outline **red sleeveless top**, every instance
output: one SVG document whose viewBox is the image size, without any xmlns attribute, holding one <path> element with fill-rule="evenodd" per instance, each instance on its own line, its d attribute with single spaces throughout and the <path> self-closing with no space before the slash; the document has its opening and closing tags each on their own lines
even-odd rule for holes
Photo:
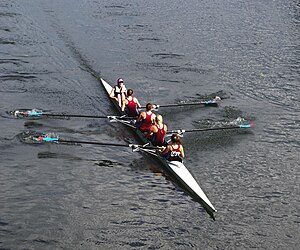
<svg viewBox="0 0 300 250">
<path fill-rule="evenodd" d="M 147 112 L 146 114 L 146 118 L 142 120 L 142 124 L 139 128 L 142 132 L 146 132 L 149 131 L 151 126 L 152 126 L 152 122 L 151 117 L 152 117 L 152 113 L 148 114 Z"/>
<path fill-rule="evenodd" d="M 157 133 L 154 134 L 154 138 L 153 138 L 152 142 L 154 146 L 162 146 L 164 143 L 164 138 L 166 134 L 165 128 L 164 124 L 162 128 L 159 128 L 159 126 L 157 124 L 155 125 L 158 130 Z"/>
<path fill-rule="evenodd" d="M 132 100 L 127 99 L 128 103 L 126 107 L 127 107 L 127 111 L 126 112 L 128 116 L 133 117 L 138 115 L 137 108 L 137 104 L 134 100 L 134 98 L 130 99 Z"/>
</svg>

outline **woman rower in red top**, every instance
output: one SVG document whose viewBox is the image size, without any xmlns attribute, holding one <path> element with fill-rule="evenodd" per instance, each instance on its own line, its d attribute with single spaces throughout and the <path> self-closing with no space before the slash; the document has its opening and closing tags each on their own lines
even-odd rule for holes
<svg viewBox="0 0 300 250">
<path fill-rule="evenodd" d="M 177 161 L 182 162 L 185 155 L 184 154 L 184 150 L 182 145 L 181 142 L 179 134 L 173 134 L 171 137 L 171 144 L 166 147 L 163 151 L 162 154 L 164 158 L 169 161 Z"/>
<path fill-rule="evenodd" d="M 149 102 L 146 106 L 146 111 L 143 111 L 139 116 L 136 122 L 141 124 L 137 127 L 139 127 L 140 131 L 146 134 L 148 133 L 153 123 L 154 125 L 156 115 L 152 112 L 152 104 L 150 103 Z"/>
<path fill-rule="evenodd" d="M 133 97 L 133 91 L 132 89 L 128 89 L 127 91 L 127 95 L 126 99 L 124 99 L 122 106 L 122 111 L 126 113 L 128 117 L 137 117 L 139 114 L 138 108 L 141 108 L 141 106 L 137 98 Z"/>
<path fill-rule="evenodd" d="M 167 127 L 164 123 L 163 125 L 163 119 L 161 115 L 157 115 L 155 119 L 155 124 L 151 126 L 147 137 L 148 137 L 154 146 L 166 146 L 167 144 L 165 141 L 165 136 L 167 131 Z"/>
</svg>

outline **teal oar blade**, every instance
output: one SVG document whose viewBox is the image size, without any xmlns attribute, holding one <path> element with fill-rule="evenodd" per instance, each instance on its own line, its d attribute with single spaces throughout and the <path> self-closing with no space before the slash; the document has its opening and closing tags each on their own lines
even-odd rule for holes
<svg viewBox="0 0 300 250">
<path fill-rule="evenodd" d="M 250 128 L 255 126 L 255 124 L 247 124 L 243 125 L 239 125 L 240 128 Z"/>
<path fill-rule="evenodd" d="M 41 137 L 37 138 L 41 141 L 59 141 L 59 138 L 53 138 L 45 137 L 43 138 Z"/>
</svg>

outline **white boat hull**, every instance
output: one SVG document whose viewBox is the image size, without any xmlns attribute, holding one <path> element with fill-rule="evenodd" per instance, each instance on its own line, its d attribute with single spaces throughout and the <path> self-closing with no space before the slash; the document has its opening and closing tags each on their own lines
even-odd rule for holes
<svg viewBox="0 0 300 250">
<path fill-rule="evenodd" d="M 183 163 L 176 161 L 170 161 L 172 162 L 167 161 L 163 158 L 157 155 L 154 155 L 153 158 L 161 164 L 163 168 L 170 176 L 175 182 L 177 184 L 186 191 L 194 198 L 198 200 L 214 220 L 214 216 L 213 212 L 218 212 L 211 203 L 205 194 L 192 175 L 184 165 Z M 131 128 L 136 134 L 143 143 L 147 143 L 148 141 L 140 131 L 136 129 Z M 101 80 L 102 84 L 107 92 L 108 97 L 112 90 L 112 86 L 102 79 Z M 115 106 L 121 113 L 120 108 L 115 100 L 111 98 Z"/>
</svg>

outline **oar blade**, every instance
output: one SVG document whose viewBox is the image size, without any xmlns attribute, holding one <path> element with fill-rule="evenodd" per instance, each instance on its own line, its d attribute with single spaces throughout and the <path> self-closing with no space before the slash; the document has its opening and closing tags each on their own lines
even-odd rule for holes
<svg viewBox="0 0 300 250">
<path fill-rule="evenodd" d="M 205 102 L 201 103 L 205 106 L 216 107 L 220 106 L 219 105 L 219 102 L 213 101 L 207 101 L 209 102 Z"/>
<path fill-rule="evenodd" d="M 34 109 L 29 110 L 27 109 L 21 109 L 17 110 L 11 111 L 9 113 L 14 116 L 19 118 L 36 117 L 40 117 L 44 114 L 42 110 Z"/>
<path fill-rule="evenodd" d="M 240 128 L 251 128 L 255 126 L 255 124 L 246 124 L 242 125 L 239 125 Z"/>
</svg>

